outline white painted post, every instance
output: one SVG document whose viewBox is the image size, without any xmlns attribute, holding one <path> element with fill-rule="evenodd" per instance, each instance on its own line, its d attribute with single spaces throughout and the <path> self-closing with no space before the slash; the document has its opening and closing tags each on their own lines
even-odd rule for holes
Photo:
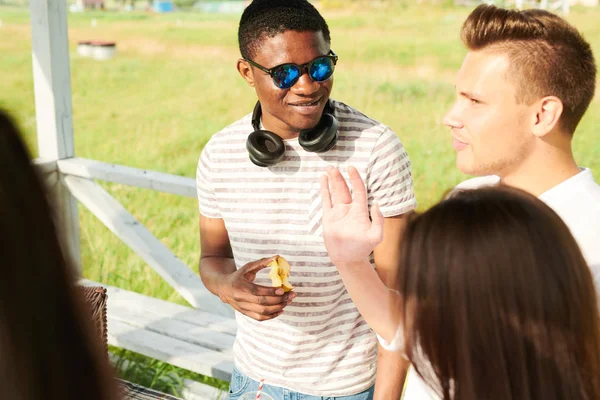
<svg viewBox="0 0 600 400">
<path fill-rule="evenodd" d="M 32 38 L 32 50 L 35 102 L 39 156 L 49 160 L 58 160 L 74 157 L 74 150 L 69 51 L 68 45 L 67 0 L 30 0 L 30 7 Z M 79 244 L 79 224 L 77 203 L 59 179 L 51 189 L 58 217 L 58 221 L 67 251 L 75 265 L 80 269 L 81 263 Z"/>
</svg>

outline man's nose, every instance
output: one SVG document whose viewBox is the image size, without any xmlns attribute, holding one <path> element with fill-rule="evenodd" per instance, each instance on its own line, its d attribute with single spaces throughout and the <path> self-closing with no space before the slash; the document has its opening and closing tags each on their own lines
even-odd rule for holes
<svg viewBox="0 0 600 400">
<path fill-rule="evenodd" d="M 301 71 L 301 75 L 298 80 L 290 89 L 296 94 L 304 96 L 309 96 L 319 90 L 320 83 L 315 81 L 310 77 L 306 68 Z"/>
<path fill-rule="evenodd" d="M 460 117 L 460 111 L 457 103 L 455 103 L 446 113 L 443 118 L 442 121 L 443 124 L 451 128 L 462 128 L 463 126 L 462 120 Z"/>
</svg>

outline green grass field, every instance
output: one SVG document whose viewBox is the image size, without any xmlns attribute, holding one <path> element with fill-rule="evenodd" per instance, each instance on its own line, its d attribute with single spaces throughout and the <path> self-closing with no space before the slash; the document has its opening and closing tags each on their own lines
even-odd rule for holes
<svg viewBox="0 0 600 400">
<path fill-rule="evenodd" d="M 200 152 L 211 135 L 252 110 L 256 95 L 236 73 L 238 15 L 209 15 L 198 13 L 149 14 L 145 13 L 90 12 L 69 15 L 69 31 L 76 156 L 193 177 Z M 459 28 L 470 9 L 439 6 L 395 6 L 345 11 L 337 9 L 323 10 L 332 32 L 332 47 L 340 57 L 335 77 L 333 96 L 386 123 L 398 134 L 411 156 L 416 193 L 420 208 L 424 209 L 436 202 L 446 190 L 465 178 L 455 167 L 449 132 L 440 121 L 454 99 L 453 79 L 466 52 L 459 40 Z M 81 242 L 84 274 L 87 278 L 183 304 L 183 300 L 153 271 L 81 206 Z M 27 9 L 0 7 L 0 72 L 0 106 L 14 113 L 23 129 L 33 153 L 37 154 L 29 17 Z M 134 215 L 191 268 L 196 270 L 199 256 L 197 201 L 191 199 L 113 184 L 105 184 L 106 188 Z M 600 144 L 595 139 L 600 121 L 600 101 L 597 95 L 577 132 L 574 143 L 577 160 L 600 177 Z M 581 30 L 592 44 L 595 54 L 600 55 L 600 9 L 573 8 L 569 20 Z M 118 54 L 113 60 L 101 62 L 79 57 L 75 50 L 77 40 L 116 40 Z"/>
</svg>

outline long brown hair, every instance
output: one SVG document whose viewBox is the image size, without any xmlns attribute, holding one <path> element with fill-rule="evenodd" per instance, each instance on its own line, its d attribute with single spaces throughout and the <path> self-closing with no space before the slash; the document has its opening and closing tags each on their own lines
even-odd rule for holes
<svg viewBox="0 0 600 400">
<path fill-rule="evenodd" d="M 567 226 L 551 209 L 535 197 L 516 189 L 499 187 L 459 192 L 420 215 L 416 215 L 409 221 L 403 242 L 399 287 L 405 299 L 403 309 L 407 355 L 420 375 L 445 400 L 567 400 L 571 399 L 600 400 L 600 324 L 597 298 L 591 272 Z"/>
<path fill-rule="evenodd" d="M 590 46 L 576 29 L 562 18 L 545 10 L 531 9 L 521 11 L 504 9 L 491 5 L 479 5 L 468 17 L 463 25 L 461 33 L 462 40 L 469 49 L 474 51 L 488 49 L 507 54 L 511 62 L 509 75 L 515 82 L 518 100 L 526 104 L 530 104 L 545 96 L 556 96 L 562 101 L 564 108 L 559 122 L 568 132 L 573 133 L 593 98 L 596 85 L 596 67 L 594 57 Z"/>
<path fill-rule="evenodd" d="M 100 345 L 94 336 L 89 315 L 85 314 L 83 300 L 75 285 L 75 274 L 65 257 L 60 245 L 48 202 L 40 179 L 31 165 L 31 159 L 15 125 L 6 114 L 0 111 L 0 220 L 0 373 L 1 397 L 13 400 L 112 400 L 116 398 L 115 384 L 106 355 L 101 354 Z"/>
</svg>

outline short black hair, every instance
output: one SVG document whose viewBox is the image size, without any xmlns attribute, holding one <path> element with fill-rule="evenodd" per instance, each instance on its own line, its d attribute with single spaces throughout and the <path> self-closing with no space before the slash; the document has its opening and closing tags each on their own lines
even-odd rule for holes
<svg viewBox="0 0 600 400">
<path fill-rule="evenodd" d="M 331 40 L 328 25 L 316 8 L 308 0 L 254 0 L 244 11 L 240 20 L 238 35 L 239 46 L 242 57 L 252 59 L 260 45 L 260 40 L 273 37 L 290 30 L 302 32 L 304 31 L 321 32 L 329 44 Z"/>
</svg>

